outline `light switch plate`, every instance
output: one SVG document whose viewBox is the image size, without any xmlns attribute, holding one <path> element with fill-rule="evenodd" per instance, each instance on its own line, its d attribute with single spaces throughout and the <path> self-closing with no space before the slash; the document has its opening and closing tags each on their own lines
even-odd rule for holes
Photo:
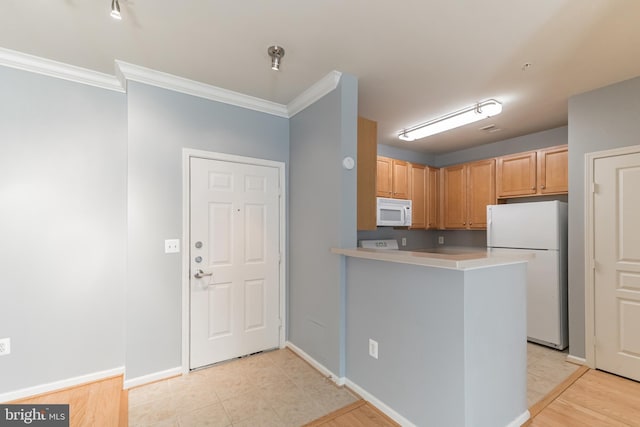
<svg viewBox="0 0 640 427">
<path fill-rule="evenodd" d="M 165 253 L 179 253 L 180 251 L 180 240 L 178 239 L 168 239 L 166 240 L 165 241 Z"/>
<path fill-rule="evenodd" d="M 10 338 L 2 338 L 4 339 L 0 339 L 0 356 L 6 355 L 10 354 L 11 350 L 10 343 Z"/>
</svg>

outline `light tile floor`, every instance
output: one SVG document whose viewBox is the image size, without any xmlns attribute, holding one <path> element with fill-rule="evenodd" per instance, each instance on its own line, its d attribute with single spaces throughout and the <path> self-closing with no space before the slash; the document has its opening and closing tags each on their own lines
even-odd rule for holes
<svg viewBox="0 0 640 427">
<path fill-rule="evenodd" d="M 527 394 L 528 406 L 530 407 L 548 394 L 551 390 L 579 368 L 578 365 L 567 362 L 566 358 L 568 351 L 560 351 L 528 342 L 527 347 L 528 358 L 527 363 L 528 380 L 527 385 Z"/>
<path fill-rule="evenodd" d="M 131 427 L 146 426 L 163 426 L 264 427 L 297 427 L 356 401 L 356 397 L 345 388 L 338 387 L 288 349 L 263 353 L 221 364 L 182 376 L 133 389 L 129 393 L 129 423 Z"/>
<path fill-rule="evenodd" d="M 354 402 L 358 398 L 344 388 L 336 386 L 287 348 L 259 354 L 225 363 L 175 378 L 132 389 L 129 393 L 129 422 L 131 427 L 146 426 L 172 426 L 187 427 L 191 426 L 236 427 L 297 427 Z M 562 352 L 527 342 L 528 358 L 528 406 L 532 406 L 579 367 L 565 361 L 567 352 Z"/>
</svg>

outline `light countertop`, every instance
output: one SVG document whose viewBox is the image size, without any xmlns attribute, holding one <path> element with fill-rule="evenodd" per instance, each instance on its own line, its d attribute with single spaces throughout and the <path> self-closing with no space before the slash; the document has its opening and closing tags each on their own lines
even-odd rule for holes
<svg viewBox="0 0 640 427">
<path fill-rule="evenodd" d="M 438 247 L 431 249 L 425 249 L 418 251 L 411 251 L 357 248 L 332 248 L 331 252 L 336 254 L 359 258 L 440 268 L 463 270 L 526 262 L 529 257 L 525 255 L 495 255 L 483 248 Z"/>
</svg>

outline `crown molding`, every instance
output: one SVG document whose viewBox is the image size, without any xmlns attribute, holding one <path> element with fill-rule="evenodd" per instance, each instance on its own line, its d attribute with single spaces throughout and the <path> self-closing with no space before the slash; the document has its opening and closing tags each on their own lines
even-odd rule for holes
<svg viewBox="0 0 640 427">
<path fill-rule="evenodd" d="M 288 104 L 284 105 L 173 75 L 118 60 L 115 61 L 115 76 L 55 61 L 0 47 L 0 65 L 106 89 L 123 93 L 127 91 L 127 81 L 134 81 L 194 96 L 261 112 L 285 118 L 290 118 L 306 108 L 336 88 L 340 80 L 342 73 L 333 70 L 320 80 L 307 89 Z"/>
<path fill-rule="evenodd" d="M 266 113 L 286 118 L 288 118 L 287 106 L 280 104 L 210 85 L 162 72 L 116 60 L 116 75 L 126 89 L 126 81 L 134 81 L 186 94 Z"/>
<path fill-rule="evenodd" d="M 31 55 L 24 53 L 3 48 L 0 48 L 0 65 L 48 76 L 119 92 L 124 92 L 125 88 L 121 84 L 115 76 L 67 64 Z"/>
<path fill-rule="evenodd" d="M 288 104 L 287 105 L 288 118 L 292 117 L 335 89 L 339 83 L 342 73 L 334 70 L 329 73 L 324 77 L 307 89 Z"/>
</svg>

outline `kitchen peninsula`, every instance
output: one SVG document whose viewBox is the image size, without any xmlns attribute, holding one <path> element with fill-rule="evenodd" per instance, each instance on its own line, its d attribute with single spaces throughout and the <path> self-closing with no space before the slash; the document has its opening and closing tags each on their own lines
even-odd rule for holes
<svg viewBox="0 0 640 427">
<path fill-rule="evenodd" d="M 472 426 L 476 427 L 519 426 L 528 418 L 526 394 L 526 260 L 496 257 L 481 249 L 476 252 L 454 254 L 360 249 L 332 249 L 333 253 L 346 257 L 346 376 L 355 388 L 373 397 L 409 423 L 418 426 Z"/>
</svg>

